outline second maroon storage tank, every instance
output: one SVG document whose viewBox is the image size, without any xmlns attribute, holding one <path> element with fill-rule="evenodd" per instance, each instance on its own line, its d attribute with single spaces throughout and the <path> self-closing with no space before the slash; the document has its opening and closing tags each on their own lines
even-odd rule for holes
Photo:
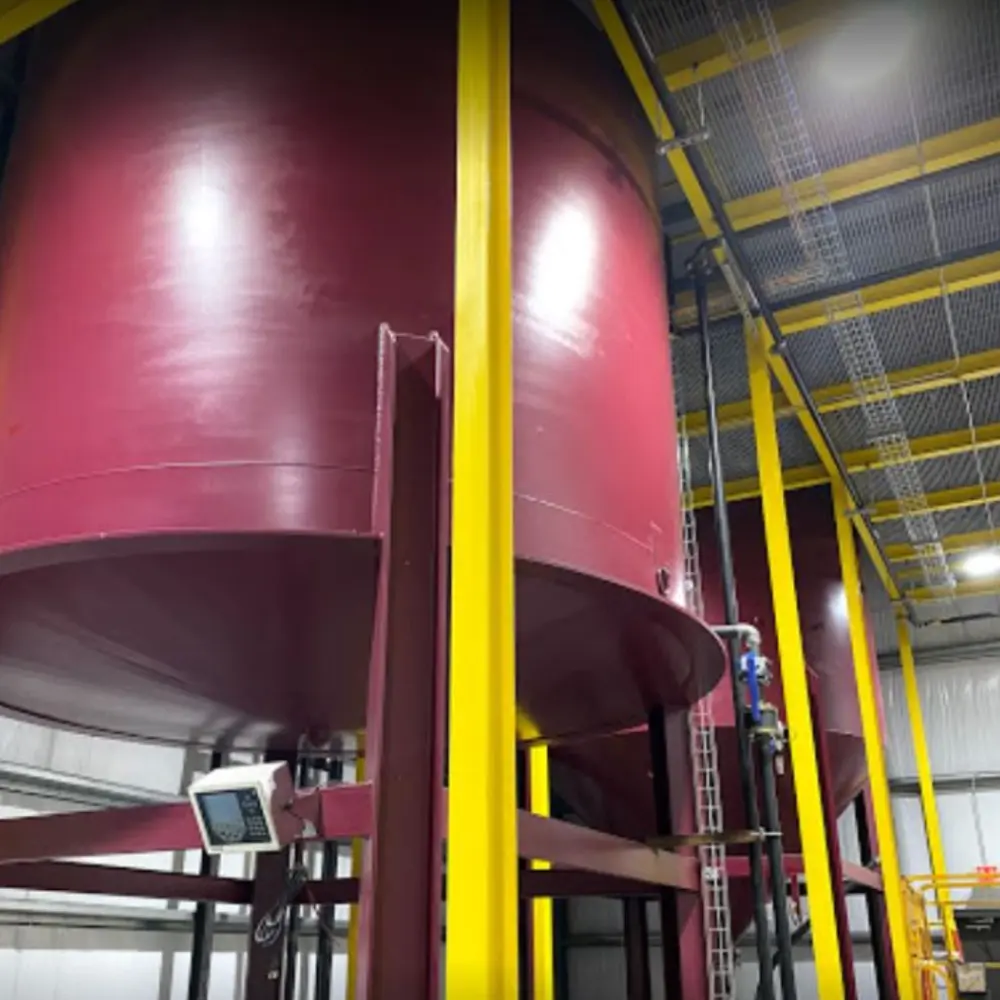
<svg viewBox="0 0 1000 1000">
<path fill-rule="evenodd" d="M 786 496 L 805 658 L 813 680 L 819 719 L 829 748 L 835 809 L 842 811 L 861 788 L 867 777 L 844 592 L 833 512 L 827 488 L 788 492 Z M 644 731 L 581 744 L 559 752 L 576 773 L 564 777 L 571 801 L 591 821 L 628 836 L 647 837 L 655 832 L 652 791 Z M 761 508 L 757 500 L 729 505 L 741 621 L 756 625 L 762 634 L 763 651 L 773 662 L 775 680 L 764 692 L 765 698 L 778 706 L 786 722 Z M 720 684 L 711 695 L 718 747 L 726 830 L 746 828 L 740 789 L 731 692 L 729 683 Z M 711 509 L 698 513 L 698 536 L 707 622 L 724 620 L 720 570 Z M 801 853 L 801 840 L 789 759 L 786 773 L 778 781 L 784 847 L 787 853 Z M 750 900 L 746 883 L 736 882 L 731 893 L 735 928 L 738 932 L 749 917 Z"/>
<path fill-rule="evenodd" d="M 358 727 L 363 719 L 377 545 L 371 518 L 378 327 L 452 337 L 456 9 L 452 3 L 337 4 L 318 0 L 87 0 L 40 29 L 4 188 L 0 315 L 0 702 L 16 712 L 105 732 L 163 740 L 255 744 Z M 722 671 L 719 645 L 679 607 L 681 573 L 673 411 L 660 238 L 645 156 L 652 144 L 604 41 L 577 11 L 555 2 L 516 5 L 513 103 L 516 519 L 520 699 L 548 735 L 607 728 L 639 720 L 651 699 L 684 706 L 711 688 Z M 669 570 L 667 601 L 656 592 L 660 568 Z"/>
</svg>

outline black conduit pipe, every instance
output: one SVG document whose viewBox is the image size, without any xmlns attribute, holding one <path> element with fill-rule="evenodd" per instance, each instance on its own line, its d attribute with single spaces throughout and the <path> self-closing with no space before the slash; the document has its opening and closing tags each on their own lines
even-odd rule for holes
<svg viewBox="0 0 1000 1000">
<path fill-rule="evenodd" d="M 332 1000 L 332 984 L 333 937 L 335 930 L 335 906 L 325 905 L 319 908 L 318 921 L 318 931 L 315 972 L 314 1000 Z M 322 846 L 322 864 L 321 879 L 326 881 L 337 877 L 338 847 L 337 842 L 326 840 Z M 331 759 L 327 767 L 327 784 L 336 784 L 342 782 L 342 765 L 339 760 Z"/>
<path fill-rule="evenodd" d="M 188 987 L 188 1000 L 207 1000 L 208 996 L 211 958 L 215 924 L 215 904 L 208 902 L 198 902 L 194 914 L 192 934 L 192 946 Z M 216 875 L 218 867 L 217 858 L 203 851 L 199 865 L 199 876 L 204 877 Z M 209 771 L 215 770 L 223 765 L 223 754 L 219 751 L 214 751 L 210 756 Z"/>
<path fill-rule="evenodd" d="M 713 508 L 723 585 L 725 623 L 730 626 L 739 624 L 739 617 L 729 520 L 721 458 L 720 436 L 710 334 L 708 326 L 708 290 L 704 259 L 696 259 L 694 264 L 707 422 L 710 479 L 712 484 L 714 504 Z M 744 710 L 744 700 L 737 672 L 741 657 L 740 639 L 734 632 L 728 640 L 730 664 L 729 671 L 733 702 L 741 791 L 748 829 L 757 830 L 761 827 L 754 769 Z M 754 904 L 755 943 L 759 967 L 760 1000 L 775 1000 L 769 927 L 763 873 L 761 841 L 752 841 L 749 846 L 750 878 Z"/>
<path fill-rule="evenodd" d="M 764 821 L 766 833 L 765 844 L 768 858 L 777 944 L 776 956 L 782 988 L 782 999 L 795 1000 L 797 993 L 792 946 L 794 942 L 789 920 L 786 881 L 784 873 L 782 835 L 775 774 L 775 747 L 772 739 L 768 736 L 759 741 L 763 789 Z"/>
<path fill-rule="evenodd" d="M 297 992 L 297 971 L 299 952 L 299 943 L 302 919 L 300 907 L 294 905 L 289 907 L 287 918 L 287 928 L 285 944 L 285 973 L 283 985 L 284 1000 L 296 1000 Z M 297 787 L 303 789 L 309 785 L 311 776 L 308 761 L 305 757 L 300 757 L 297 768 Z M 291 866 L 294 870 L 303 864 L 304 852 L 302 841 L 297 841 L 292 848 Z"/>
</svg>

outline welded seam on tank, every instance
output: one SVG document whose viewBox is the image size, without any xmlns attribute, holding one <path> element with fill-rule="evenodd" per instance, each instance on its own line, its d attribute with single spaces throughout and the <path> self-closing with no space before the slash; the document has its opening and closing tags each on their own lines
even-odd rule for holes
<svg viewBox="0 0 1000 1000">
<path fill-rule="evenodd" d="M 603 156 L 607 160 L 623 174 L 632 188 L 642 201 L 659 228 L 660 224 L 659 210 L 653 193 L 644 187 L 639 179 L 635 177 L 633 170 L 613 146 L 609 145 L 603 136 L 593 130 L 584 122 L 572 116 L 541 98 L 518 90 L 515 86 L 513 96 L 535 110 L 568 129 L 600 152 Z M 637 128 L 643 127 L 637 120 Z M 652 170 L 649 177 L 652 186 Z"/>
<path fill-rule="evenodd" d="M 324 472 L 343 472 L 353 474 L 375 474 L 371 466 L 342 465 L 302 462 L 282 462 L 264 459 L 260 460 L 230 460 L 207 462 L 172 462 L 121 467 L 57 478 L 20 487 L 0 494 L 0 503 L 7 499 L 35 491 L 70 483 L 140 472 L 204 470 L 248 468 L 288 468 L 314 470 Z"/>
</svg>

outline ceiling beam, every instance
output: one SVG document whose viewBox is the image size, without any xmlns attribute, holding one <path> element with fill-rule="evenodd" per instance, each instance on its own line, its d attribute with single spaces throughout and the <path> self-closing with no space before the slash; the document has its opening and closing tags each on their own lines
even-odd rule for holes
<svg viewBox="0 0 1000 1000">
<path fill-rule="evenodd" d="M 939 390 L 947 387 L 994 377 L 1000 375 L 1000 348 L 966 356 L 955 361 L 936 362 L 886 373 L 892 397 L 897 398 Z M 862 399 L 857 393 L 853 383 L 836 384 L 814 390 L 812 396 L 819 412 L 825 414 L 856 408 L 881 398 L 873 393 Z M 718 411 L 721 430 L 726 430 L 751 425 L 750 400 L 742 400 L 720 406 Z M 685 428 L 690 436 L 701 436 L 706 433 L 707 419 L 704 411 L 694 411 L 685 415 Z M 778 417 L 794 416 L 794 410 L 786 399 L 778 393 L 775 403 Z"/>
<path fill-rule="evenodd" d="M 945 553 L 951 555 L 959 554 L 986 546 L 998 544 L 998 536 L 996 532 L 986 530 L 946 536 L 940 540 Z M 918 560 L 920 556 L 915 547 L 910 542 L 886 545 L 885 549 L 887 557 L 894 563 L 904 563 Z"/>
<path fill-rule="evenodd" d="M 910 440 L 910 458 L 917 463 L 964 453 L 977 449 L 1000 447 L 1000 422 L 977 428 L 974 436 L 967 430 L 951 431 Z M 830 481 L 824 464 L 791 467 L 785 470 L 784 479 L 786 490 L 805 488 Z M 881 459 L 876 448 L 865 448 L 841 454 L 841 459 L 849 474 L 853 475 L 885 468 L 890 464 Z M 760 487 L 756 476 L 727 483 L 726 496 L 733 501 L 760 496 Z M 711 506 L 712 501 L 711 488 L 698 486 L 693 492 L 693 507 Z"/>
<path fill-rule="evenodd" d="M 716 33 L 682 47 L 656 56 L 656 62 L 669 90 L 676 91 L 694 86 L 732 71 L 735 67 L 722 37 Z M 818 34 L 834 23 L 830 12 L 831 4 L 822 0 L 799 0 L 774 11 L 772 16 L 781 46 L 784 50 Z M 771 49 L 764 35 L 758 18 L 754 17 L 740 23 L 740 29 L 744 37 L 753 39 L 747 47 L 744 56 L 747 61 L 756 62 L 771 56 Z"/>
<path fill-rule="evenodd" d="M 898 184 L 935 174 L 1000 154 L 1000 118 L 994 118 L 957 130 L 928 138 L 922 142 L 849 163 L 824 173 L 821 187 L 813 178 L 798 185 L 796 207 L 805 210 L 821 206 L 827 198 L 834 204 L 890 188 Z M 772 188 L 725 204 L 726 210 L 734 229 L 743 231 L 788 217 L 787 195 L 779 188 Z"/>
<path fill-rule="evenodd" d="M 932 512 L 941 512 L 969 508 L 1000 500 L 1000 482 L 988 482 L 981 485 L 959 487 L 930 493 L 926 496 L 928 507 Z M 869 510 L 870 519 L 874 524 L 901 518 L 905 516 L 897 500 L 885 500 L 874 504 Z"/>
<path fill-rule="evenodd" d="M 919 602 L 926 602 L 947 600 L 958 598 L 993 596 L 1000 595 L 1000 584 L 996 581 L 961 581 L 953 588 L 923 586 L 906 590 L 905 594 L 908 600 Z"/>
<path fill-rule="evenodd" d="M 9 0 L 5 3 L 0 3 L 0 45 L 32 28 L 44 20 L 72 4 L 75 0 L 23 0 L 12 2 Z"/>
<path fill-rule="evenodd" d="M 1000 251 L 992 251 L 940 266 L 931 266 L 904 276 L 869 284 L 838 298 L 826 298 L 779 310 L 777 314 L 783 332 L 788 336 L 861 315 L 870 315 L 922 302 L 1000 282 Z"/>
<path fill-rule="evenodd" d="M 994 284 L 1000 283 L 1000 249 L 987 252 L 976 252 L 943 265 L 929 266 L 906 274 L 868 283 L 838 297 L 819 297 L 798 305 L 776 309 L 775 315 L 783 335 L 790 336 L 862 315 L 871 315 Z M 693 294 L 679 293 L 672 312 L 674 328 L 678 330 L 694 329 L 696 318 Z M 716 314 L 712 322 L 724 317 Z"/>
</svg>

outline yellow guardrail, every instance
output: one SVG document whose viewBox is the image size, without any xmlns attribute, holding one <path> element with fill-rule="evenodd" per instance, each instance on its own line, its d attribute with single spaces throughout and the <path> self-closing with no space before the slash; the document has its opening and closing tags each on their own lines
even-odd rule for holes
<svg viewBox="0 0 1000 1000">
<path fill-rule="evenodd" d="M 939 876 L 927 874 L 903 878 L 909 952 L 916 992 L 916 1000 L 939 1000 L 942 987 L 949 1000 L 959 1000 L 957 969 L 965 961 L 956 929 L 956 913 L 968 908 L 1000 910 L 1000 894 L 994 899 L 955 899 L 953 893 L 990 886 L 1000 889 L 1000 873 L 991 871 Z M 975 963 L 986 968 L 1000 968 L 1000 962 Z"/>
</svg>

